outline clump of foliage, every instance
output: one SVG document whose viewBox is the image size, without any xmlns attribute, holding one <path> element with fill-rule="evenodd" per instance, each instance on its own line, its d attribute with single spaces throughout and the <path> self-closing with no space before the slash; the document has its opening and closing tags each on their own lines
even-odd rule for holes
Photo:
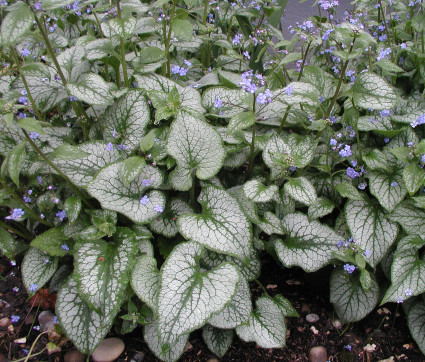
<svg viewBox="0 0 425 362">
<path fill-rule="evenodd" d="M 278 27 L 285 1 L 279 5 L 267 0 L 242 1 L 158 0 L 154 3 L 132 0 L 111 2 L 54 0 L 1 2 L 1 53 L 4 67 L 0 74 L 1 234 L 0 243 L 3 254 L 13 260 L 23 252 L 22 277 L 30 297 L 46 286 L 58 293 L 56 311 L 60 325 L 79 350 L 90 354 L 116 322 L 124 334 L 143 324 L 143 338 L 158 358 L 175 362 L 183 352 L 190 332 L 201 327 L 206 345 L 218 356 L 225 355 L 235 332 L 243 341 L 253 341 L 265 348 L 283 347 L 286 338 L 285 317 L 298 315 L 285 296 L 263 294 L 252 303 L 249 282 L 258 282 L 264 254 L 269 254 L 286 267 L 296 266 L 312 273 L 329 264 L 336 265 L 330 279 L 330 299 L 340 319 L 345 322 L 362 320 L 379 303 L 402 303 L 411 332 L 421 350 L 425 353 L 425 246 L 424 142 L 425 104 L 424 94 L 425 64 L 424 40 L 425 16 L 421 0 L 357 0 L 339 23 L 333 18 L 338 1 L 317 1 L 318 15 L 292 27 L 293 39 L 285 39 Z"/>
</svg>

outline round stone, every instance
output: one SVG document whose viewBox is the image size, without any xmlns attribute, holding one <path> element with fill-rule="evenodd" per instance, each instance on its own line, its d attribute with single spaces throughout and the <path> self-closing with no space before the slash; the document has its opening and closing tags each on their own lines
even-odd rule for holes
<svg viewBox="0 0 425 362">
<path fill-rule="evenodd" d="M 327 353 L 326 349 L 322 346 L 318 346 L 311 348 L 309 352 L 309 361 L 312 362 L 326 362 L 327 360 Z"/>
<path fill-rule="evenodd" d="M 319 321 L 319 316 L 317 314 L 311 313 L 306 316 L 306 321 L 310 323 L 314 323 Z"/>
<path fill-rule="evenodd" d="M 41 329 L 42 333 L 49 330 L 53 331 L 56 319 L 54 318 L 56 318 L 55 314 L 48 310 L 49 311 L 43 311 L 39 314 L 38 319 Z"/>
<path fill-rule="evenodd" d="M 118 358 L 124 350 L 125 345 L 121 339 L 117 338 L 107 338 L 102 341 L 92 354 L 93 360 L 97 362 L 111 362 Z"/>
</svg>

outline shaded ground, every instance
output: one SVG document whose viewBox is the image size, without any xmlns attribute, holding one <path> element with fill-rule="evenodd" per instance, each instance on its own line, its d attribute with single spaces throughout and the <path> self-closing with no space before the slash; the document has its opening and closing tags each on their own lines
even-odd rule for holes
<svg viewBox="0 0 425 362">
<path fill-rule="evenodd" d="M 299 313 L 300 317 L 287 319 L 288 330 L 287 347 L 283 349 L 262 349 L 251 343 L 241 342 L 236 336 L 232 346 L 221 361 L 308 361 L 308 350 L 314 346 L 325 346 L 329 361 L 378 361 L 393 356 L 394 360 L 425 361 L 425 358 L 418 349 L 409 332 L 404 315 L 396 310 L 396 305 L 390 304 L 377 308 L 363 321 L 343 326 L 338 330 L 332 323 L 334 316 L 328 300 L 329 291 L 327 283 L 331 267 L 321 272 L 308 275 L 299 269 L 283 269 L 274 263 L 270 258 L 263 263 L 263 270 L 260 280 L 271 295 L 280 294 L 288 298 Z M 22 284 L 19 267 L 11 266 L 7 258 L 0 258 L 0 362 L 7 359 L 17 359 L 25 357 L 25 350 L 29 350 L 39 332 L 32 328 L 38 325 L 36 314 L 37 310 L 30 305 L 26 291 Z M 143 362 L 158 361 L 148 349 L 142 338 L 141 328 L 122 337 L 127 347 L 118 360 L 140 362 L 143 355 Z M 207 361 L 215 357 L 208 349 L 202 340 L 200 331 L 192 333 L 187 349 L 180 361 Z M 62 346 L 62 351 L 49 356 L 45 352 L 31 360 L 62 362 L 64 354 L 72 348 L 72 343 L 68 342 Z M 33 353 L 42 350 L 46 345 L 48 337 L 42 336 L 35 346 Z M 312 324 L 307 322 L 305 318 L 308 313 L 315 313 L 320 317 L 319 321 Z M 251 285 L 254 296 L 258 296 L 262 293 L 256 285 Z M 376 347 L 374 351 L 366 352 L 363 347 L 369 344 Z M 21 317 L 18 322 L 9 323 L 12 315 Z M 110 336 L 118 336 L 112 329 Z M 347 345 L 351 345 L 351 352 L 346 349 Z M 15 286 L 20 291 L 12 291 Z"/>
</svg>

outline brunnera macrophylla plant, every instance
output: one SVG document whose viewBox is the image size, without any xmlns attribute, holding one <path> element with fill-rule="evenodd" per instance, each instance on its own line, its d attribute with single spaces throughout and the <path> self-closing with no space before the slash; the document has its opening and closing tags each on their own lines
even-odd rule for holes
<svg viewBox="0 0 425 362">
<path fill-rule="evenodd" d="M 235 335 L 265 348 L 284 347 L 286 335 L 285 318 L 298 315 L 285 296 L 264 294 L 252 302 L 250 285 L 259 283 L 263 256 L 269 254 L 286 267 L 299 267 L 311 273 L 329 264 L 336 266 L 330 278 L 330 299 L 341 321 L 348 322 L 361 320 L 380 303 L 402 303 L 413 338 L 425 353 L 425 238 L 425 183 L 424 98 L 425 64 L 424 40 L 425 16 L 422 1 L 397 0 L 357 1 L 339 22 L 334 17 L 337 1 L 317 1 L 318 15 L 290 28 L 294 37 L 285 40 L 278 26 L 286 1 L 238 1 L 159 0 L 153 3 L 129 0 L 115 2 L 54 0 L 2 2 L 0 100 L 1 251 L 12 260 L 24 252 L 21 268 L 24 283 L 30 297 L 45 286 L 58 293 L 56 312 L 61 328 L 80 351 L 91 354 L 115 322 L 124 334 L 143 324 L 143 339 L 161 360 L 176 361 L 183 352 L 190 332 L 201 328 L 206 345 L 218 356 L 224 356 Z"/>
</svg>

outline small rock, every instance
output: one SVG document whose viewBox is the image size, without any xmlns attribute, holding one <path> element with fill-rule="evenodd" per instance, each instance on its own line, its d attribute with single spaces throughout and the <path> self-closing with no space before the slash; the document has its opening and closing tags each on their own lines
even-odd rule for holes
<svg viewBox="0 0 425 362">
<path fill-rule="evenodd" d="M 107 338 L 102 341 L 92 354 L 93 360 L 97 362 L 111 362 L 118 358 L 124 350 L 125 345 L 121 339 L 117 338 Z"/>
<path fill-rule="evenodd" d="M 301 309 L 301 313 L 303 314 L 307 314 L 311 312 L 310 308 L 307 304 L 303 304 Z"/>
<path fill-rule="evenodd" d="M 376 345 L 374 344 L 367 344 L 367 345 L 363 347 L 363 350 L 367 351 L 365 352 L 370 352 L 370 353 L 375 351 L 376 349 Z"/>
<path fill-rule="evenodd" d="M 56 317 L 55 314 L 48 310 L 49 311 L 43 311 L 39 314 L 38 319 L 42 333 L 43 332 L 50 330 L 54 331 L 54 327 L 55 323 L 54 322 Z"/>
<path fill-rule="evenodd" d="M 311 313 L 306 316 L 306 321 L 310 323 L 314 323 L 318 321 L 320 320 L 318 319 L 320 319 L 318 315 L 313 313 Z"/>
<path fill-rule="evenodd" d="M 212 359 L 208 359 L 207 362 L 218 362 L 220 361 L 216 358 L 210 358 Z"/>
<path fill-rule="evenodd" d="M 312 326 L 310 329 L 315 335 L 319 334 L 319 331 L 314 327 L 316 326 Z"/>
<path fill-rule="evenodd" d="M 0 321 L 0 326 L 3 327 L 7 327 L 10 323 L 10 319 L 7 317 L 3 317 L 5 318 L 1 318 Z"/>
<path fill-rule="evenodd" d="M 342 327 L 342 323 L 337 319 L 336 319 L 332 321 L 332 325 L 337 329 L 341 329 Z"/>
<path fill-rule="evenodd" d="M 309 361 L 312 362 L 326 362 L 327 360 L 327 353 L 326 349 L 322 346 L 318 346 L 311 348 L 309 352 Z"/>
<path fill-rule="evenodd" d="M 10 304 L 5 301 L 1 299 L 0 300 L 0 309 L 6 308 L 10 307 Z"/>
<path fill-rule="evenodd" d="M 85 361 L 85 357 L 86 355 L 77 350 L 71 350 L 67 352 L 64 357 L 64 362 L 83 362 Z"/>
<path fill-rule="evenodd" d="M 130 362 L 142 362 L 144 358 L 144 354 L 139 352 L 138 352 L 134 354 L 131 359 Z"/>
</svg>

